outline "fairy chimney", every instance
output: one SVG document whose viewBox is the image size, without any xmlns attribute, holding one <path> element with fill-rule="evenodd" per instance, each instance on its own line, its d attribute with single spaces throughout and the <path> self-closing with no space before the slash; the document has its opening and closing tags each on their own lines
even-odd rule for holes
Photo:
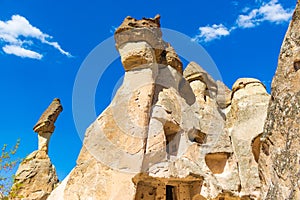
<svg viewBox="0 0 300 200">
<path fill-rule="evenodd" d="M 44 151 L 48 154 L 48 147 L 50 138 L 55 129 L 55 125 L 54 124 L 56 121 L 60 113 L 62 112 L 63 108 L 58 98 L 55 98 L 52 102 L 44 112 L 36 124 L 33 128 L 33 129 L 37 134 L 38 132 L 38 150 Z"/>
</svg>

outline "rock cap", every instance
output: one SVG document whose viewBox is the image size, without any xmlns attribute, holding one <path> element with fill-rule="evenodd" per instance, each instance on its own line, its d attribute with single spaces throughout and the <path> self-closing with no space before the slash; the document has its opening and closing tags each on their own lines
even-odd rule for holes
<svg viewBox="0 0 300 200">
<path fill-rule="evenodd" d="M 55 128 L 54 124 L 60 113 L 62 112 L 63 108 L 60 102 L 60 99 L 57 98 L 56 97 L 44 112 L 36 124 L 33 128 L 33 129 L 35 132 L 40 134 L 41 133 L 49 132 L 53 133 L 53 132 Z"/>
<path fill-rule="evenodd" d="M 233 84 L 232 89 L 232 91 L 233 93 L 240 89 L 245 88 L 246 85 L 251 84 L 257 83 L 261 84 L 265 89 L 265 85 L 259 80 L 254 78 L 240 78 Z"/>
</svg>

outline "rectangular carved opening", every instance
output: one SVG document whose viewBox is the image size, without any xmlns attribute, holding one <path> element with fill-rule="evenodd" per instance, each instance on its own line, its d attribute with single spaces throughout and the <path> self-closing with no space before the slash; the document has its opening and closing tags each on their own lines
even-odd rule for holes
<svg viewBox="0 0 300 200">
<path fill-rule="evenodd" d="M 177 133 L 171 135 L 167 135 L 166 138 L 166 151 L 168 155 L 168 158 L 170 158 L 170 156 L 177 156 L 178 151 L 179 147 L 180 138 L 180 134 L 175 134 Z"/>
<path fill-rule="evenodd" d="M 170 185 L 166 185 L 166 200 L 177 200 L 176 193 L 176 187 Z"/>
</svg>

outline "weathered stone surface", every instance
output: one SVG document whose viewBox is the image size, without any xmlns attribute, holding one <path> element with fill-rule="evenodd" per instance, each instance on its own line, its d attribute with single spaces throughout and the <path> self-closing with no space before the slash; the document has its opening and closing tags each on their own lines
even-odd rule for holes
<svg viewBox="0 0 300 200">
<path fill-rule="evenodd" d="M 226 109 L 231 103 L 231 97 L 232 93 L 230 89 L 222 82 L 220 81 L 216 81 L 217 87 L 218 88 L 217 91 L 217 100 L 216 98 L 217 103 L 221 109 Z"/>
<path fill-rule="evenodd" d="M 54 200 L 59 197 L 68 200 L 84 199 L 115 200 L 123 199 L 148 200 L 163 200 L 168 199 L 189 200 L 220 199 L 218 200 L 260 199 L 260 193 L 261 183 L 259 177 L 257 162 L 262 154 L 260 150 L 260 138 L 266 116 L 268 103 L 270 98 L 261 82 L 256 79 L 240 79 L 234 84 L 232 92 L 221 81 L 216 81 L 203 69 L 197 63 L 191 62 L 182 73 L 182 63 L 171 45 L 163 41 L 160 29 L 159 16 L 152 19 L 146 19 L 138 20 L 128 17 L 117 30 L 115 36 L 116 44 L 121 56 L 121 60 L 126 72 L 123 83 L 117 92 L 112 102 L 86 131 L 83 147 L 78 158 L 76 166 L 65 180 L 52 193 L 48 200 Z"/>
<path fill-rule="evenodd" d="M 34 131 L 38 133 L 39 150 L 33 152 L 22 161 L 15 175 L 14 183 L 12 187 L 10 196 L 14 199 L 42 200 L 46 200 L 47 198 L 54 189 L 58 183 L 58 179 L 56 173 L 55 167 L 52 164 L 48 155 L 48 147 L 50 138 L 55 128 L 54 124 L 58 116 L 62 110 L 62 106 L 59 99 L 55 98 L 52 102 L 42 115 L 37 123 L 34 127 Z"/>
<path fill-rule="evenodd" d="M 63 200 L 64 198 L 64 191 L 69 179 L 70 175 L 73 172 L 71 171 L 69 175 L 60 183 L 59 184 L 59 188 L 58 186 L 55 190 L 54 189 L 48 197 L 47 200 Z"/>
<path fill-rule="evenodd" d="M 38 133 L 49 132 L 53 132 L 55 128 L 54 124 L 57 119 L 59 115 L 63 109 L 59 99 L 57 98 L 55 98 L 49 106 L 44 112 L 34 127 L 33 130 Z"/>
<path fill-rule="evenodd" d="M 268 105 L 270 98 L 264 86 L 259 80 L 242 78 L 237 80 L 233 86 L 233 91 L 231 103 L 231 108 L 227 116 L 227 129 L 231 137 L 234 153 L 238 163 L 239 175 L 241 187 L 240 195 L 248 196 L 256 199 L 260 199 L 260 189 L 261 185 L 259 177 L 257 159 L 255 159 L 255 155 L 258 156 L 259 146 L 257 144 L 257 140 L 263 131 L 264 123 L 266 118 Z M 252 143 L 256 140 L 255 144 Z M 253 152 L 257 153 L 254 155 Z"/>
<path fill-rule="evenodd" d="M 33 129 L 37 134 L 38 132 L 38 149 L 44 151 L 48 154 L 48 149 L 50 138 L 55 129 L 55 125 L 54 124 L 56 121 L 60 113 L 62 112 L 63 108 L 58 98 L 55 98 L 52 102 L 44 112 L 36 124 L 33 128 Z"/>
<path fill-rule="evenodd" d="M 125 70 L 126 71 L 136 68 L 143 68 L 145 64 L 155 63 L 160 64 L 167 66 L 167 65 L 171 66 L 177 70 L 178 72 L 182 74 L 182 63 L 172 46 L 164 41 L 163 41 L 162 37 L 162 33 L 160 29 L 160 16 L 158 15 L 153 18 L 144 18 L 141 20 L 137 20 L 131 17 L 127 17 L 115 32 L 114 38 L 116 42 L 116 46 L 121 56 L 121 60 Z M 154 55 L 151 53 L 154 52 Z"/>
<path fill-rule="evenodd" d="M 147 64 L 155 63 L 155 56 L 154 52 L 152 48 L 148 43 L 144 42 L 128 42 L 123 45 L 119 48 L 119 52 L 121 56 L 121 60 L 124 67 L 125 71 L 128 71 L 132 69 L 143 68 L 147 67 Z"/>
<path fill-rule="evenodd" d="M 18 197 L 12 198 L 15 199 L 46 200 L 47 198 L 54 189 L 58 183 L 58 179 L 56 173 L 55 168 L 52 164 L 49 157 L 45 152 L 41 151 L 35 151 L 25 158 L 25 159 L 20 165 L 16 173 L 15 178 L 15 182 L 12 188 L 13 193 Z"/>
<path fill-rule="evenodd" d="M 208 94 L 206 94 L 212 98 L 213 98 L 216 96 L 217 90 L 217 85 L 215 81 L 201 66 L 194 62 L 190 62 L 184 71 L 183 75 L 186 80 L 190 82 L 191 82 L 195 80 L 199 80 L 204 83 L 206 84 Z"/>
<path fill-rule="evenodd" d="M 300 137 L 299 133 L 300 127 L 300 73 L 299 69 L 300 35 L 300 2 L 299 0 L 288 30 L 281 48 L 278 63 L 278 67 L 272 83 L 272 96 L 269 107 L 267 121 L 265 125 L 263 136 L 262 150 L 259 162 L 262 176 L 263 190 L 263 199 L 300 199 L 299 179 L 300 165 L 299 166 L 300 158 L 299 150 L 300 146 Z"/>
<path fill-rule="evenodd" d="M 167 43 L 167 46 L 165 50 L 166 52 L 166 59 L 167 65 L 171 66 L 177 70 L 178 72 L 182 74 L 183 73 L 182 64 L 181 60 L 180 59 L 176 53 L 174 49 L 171 45 L 172 44 Z"/>
</svg>

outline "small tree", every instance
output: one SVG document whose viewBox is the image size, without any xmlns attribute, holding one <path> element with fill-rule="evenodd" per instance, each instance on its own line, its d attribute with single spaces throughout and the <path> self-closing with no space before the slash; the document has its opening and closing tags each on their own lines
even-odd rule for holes
<svg viewBox="0 0 300 200">
<path fill-rule="evenodd" d="M 14 154 L 15 155 L 20 144 L 20 140 L 18 139 L 15 145 L 9 150 L 7 150 L 7 144 L 4 144 L 1 151 L 0 158 L 0 194 L 7 195 L 9 192 L 14 178 L 12 173 L 10 173 L 19 162 L 21 160 L 13 158 Z"/>
</svg>

